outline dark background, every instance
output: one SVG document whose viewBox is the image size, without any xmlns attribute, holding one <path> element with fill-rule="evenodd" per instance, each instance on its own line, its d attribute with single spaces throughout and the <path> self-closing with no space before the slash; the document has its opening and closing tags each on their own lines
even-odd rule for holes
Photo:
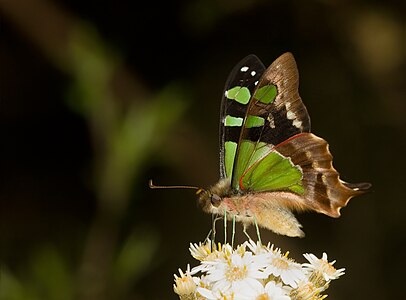
<svg viewBox="0 0 406 300">
<path fill-rule="evenodd" d="M 291 239 L 263 231 L 263 241 L 274 243 L 300 262 L 304 262 L 301 253 L 311 252 L 320 257 L 323 251 L 337 261 L 336 267 L 346 267 L 346 275 L 328 289 L 329 299 L 401 299 L 403 294 L 405 241 L 405 113 L 405 5 L 403 1 L 270 1 L 260 0 L 124 1 L 0 0 L 0 296 L 0 300 L 58 299 L 177 299 L 172 290 L 173 274 L 188 264 L 197 265 L 188 252 L 188 243 L 203 241 L 210 227 L 211 218 L 198 210 L 193 190 L 148 190 L 148 179 L 153 178 L 157 184 L 188 184 L 206 187 L 218 181 L 218 117 L 223 85 L 234 64 L 250 53 L 257 54 L 267 66 L 283 52 L 290 51 L 295 55 L 300 73 L 300 93 L 311 115 L 313 132 L 329 141 L 335 165 L 344 179 L 351 182 L 370 181 L 374 190 L 369 194 L 352 200 L 338 220 L 314 213 L 298 215 L 306 233 L 305 239 Z"/>
</svg>

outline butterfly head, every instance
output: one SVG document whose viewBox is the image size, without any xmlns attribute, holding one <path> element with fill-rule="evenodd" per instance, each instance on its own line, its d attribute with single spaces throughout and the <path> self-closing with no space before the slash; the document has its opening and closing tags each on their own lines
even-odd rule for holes
<svg viewBox="0 0 406 300">
<path fill-rule="evenodd" d="M 222 201 L 222 197 L 214 193 L 210 190 L 202 190 L 199 194 L 198 203 L 202 210 L 208 213 L 210 213 L 214 210 L 219 207 Z"/>
<path fill-rule="evenodd" d="M 206 190 L 200 190 L 196 193 L 199 195 L 198 201 L 199 205 L 202 209 L 204 211 L 208 213 L 212 213 L 217 211 L 223 202 L 223 198 L 229 195 L 231 191 L 230 182 L 228 179 L 222 179 L 215 185 Z"/>
</svg>

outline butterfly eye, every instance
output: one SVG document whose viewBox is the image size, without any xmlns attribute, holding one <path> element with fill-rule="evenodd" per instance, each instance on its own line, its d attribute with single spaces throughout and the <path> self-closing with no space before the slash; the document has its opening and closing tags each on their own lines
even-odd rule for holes
<svg viewBox="0 0 406 300">
<path fill-rule="evenodd" d="M 216 207 L 218 207 L 220 205 L 221 201 L 221 200 L 220 196 L 216 195 L 217 194 L 212 194 L 211 197 L 211 204 Z"/>
</svg>

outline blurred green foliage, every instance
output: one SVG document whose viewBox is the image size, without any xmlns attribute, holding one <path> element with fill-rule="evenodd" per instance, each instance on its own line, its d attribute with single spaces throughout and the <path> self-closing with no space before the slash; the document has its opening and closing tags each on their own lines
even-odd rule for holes
<svg viewBox="0 0 406 300">
<path fill-rule="evenodd" d="M 118 56 L 102 42 L 91 26 L 81 23 L 75 25 L 71 37 L 67 42 L 67 53 L 70 63 L 63 62 L 59 65 L 72 77 L 72 86 L 67 92 L 69 106 L 87 121 L 93 140 L 94 159 L 92 160 L 94 181 L 93 188 L 99 202 L 93 226 L 94 237 L 90 235 L 84 246 L 91 253 L 85 254 L 82 268 L 79 262 L 70 267 L 65 257 L 52 246 L 46 246 L 26 259 L 30 265 L 28 269 L 24 268 L 24 275 L 18 278 L 8 269 L 1 269 L 0 292 L 0 300 L 27 299 L 55 300 L 74 299 L 79 296 L 84 299 L 100 298 L 102 293 L 106 299 L 113 294 L 115 299 L 124 299 L 133 285 L 151 265 L 158 245 L 156 234 L 136 232 L 129 234 L 120 245 L 111 245 L 111 249 L 103 250 L 97 247 L 106 243 L 114 243 L 119 233 L 119 224 L 123 218 L 129 203 L 134 182 L 140 174 L 149 155 L 157 149 L 185 110 L 185 100 L 187 96 L 187 89 L 176 83 L 171 83 L 154 94 L 141 91 L 126 95 L 127 99 L 121 100 L 114 89 L 114 78 L 120 65 Z M 102 287 L 93 292 L 90 281 L 96 281 L 96 285 L 101 285 L 98 281 L 102 272 L 107 277 L 108 287 Z M 97 260 L 92 262 L 92 257 L 99 255 L 93 251 L 101 252 L 107 262 L 104 269 L 98 269 Z M 78 276 L 83 283 L 78 282 Z"/>
<path fill-rule="evenodd" d="M 0 299 L 21 300 L 52 299 L 58 299 L 62 300 L 69 299 L 73 299 L 74 291 L 74 276 L 68 266 L 63 256 L 52 246 L 44 246 L 44 248 L 37 250 L 29 259 L 29 264 L 25 266 L 21 279 L 17 279 L 8 269 L 2 269 L 0 274 L 1 278 L 0 283 Z"/>
</svg>

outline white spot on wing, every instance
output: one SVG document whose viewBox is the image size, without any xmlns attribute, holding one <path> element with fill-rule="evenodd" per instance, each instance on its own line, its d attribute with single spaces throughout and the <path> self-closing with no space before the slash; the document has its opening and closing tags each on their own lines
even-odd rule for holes
<svg viewBox="0 0 406 300">
<path fill-rule="evenodd" d="M 240 69 L 241 72 L 244 72 L 248 71 L 249 67 L 247 66 L 245 66 Z"/>
<path fill-rule="evenodd" d="M 291 120 L 297 119 L 296 118 L 296 117 L 295 113 L 289 110 L 287 112 L 287 118 Z"/>
<path fill-rule="evenodd" d="M 292 124 L 294 124 L 292 125 L 300 129 L 302 125 L 302 122 L 296 119 L 295 119 Z"/>
<path fill-rule="evenodd" d="M 286 102 L 285 105 L 287 112 L 287 117 L 289 120 L 293 120 L 292 125 L 300 129 L 302 126 L 302 121 L 298 120 L 296 114 L 289 108 L 291 108 L 291 104 L 290 102 Z"/>
<path fill-rule="evenodd" d="M 275 128 L 275 124 L 274 119 L 272 115 L 269 115 L 267 118 L 268 121 L 271 128 Z"/>
<path fill-rule="evenodd" d="M 255 70 L 254 72 L 253 70 L 251 73 L 251 76 L 255 76 L 256 74 Z"/>
<path fill-rule="evenodd" d="M 259 81 L 255 81 L 254 85 L 255 83 L 255 87 L 257 85 Z"/>
</svg>

